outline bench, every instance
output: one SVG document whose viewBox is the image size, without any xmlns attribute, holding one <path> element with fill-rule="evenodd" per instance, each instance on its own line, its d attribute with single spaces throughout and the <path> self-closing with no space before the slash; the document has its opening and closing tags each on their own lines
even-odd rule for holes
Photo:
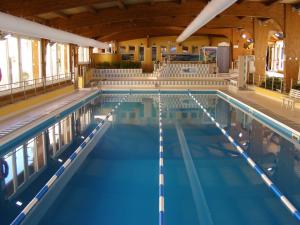
<svg viewBox="0 0 300 225">
<path fill-rule="evenodd" d="M 283 97 L 282 102 L 282 106 L 286 105 L 286 108 L 292 108 L 290 109 L 294 110 L 295 104 L 296 102 L 300 102 L 300 90 L 292 89 L 291 88 L 289 95 L 287 97 Z"/>
</svg>

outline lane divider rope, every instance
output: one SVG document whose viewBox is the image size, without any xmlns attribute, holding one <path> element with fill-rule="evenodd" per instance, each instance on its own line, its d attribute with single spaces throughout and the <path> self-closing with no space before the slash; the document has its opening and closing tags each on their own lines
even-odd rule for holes
<svg viewBox="0 0 300 225">
<path fill-rule="evenodd" d="M 104 124 L 127 98 L 129 95 L 124 96 L 119 103 L 116 105 L 114 107 L 106 116 L 105 119 L 100 122 L 96 127 L 85 139 L 80 145 L 73 153 L 56 172 L 49 180 L 40 190 L 36 195 L 19 214 L 13 221 L 10 225 L 17 225 L 21 224 L 28 214 L 33 208 L 45 195 L 58 178 L 61 176 L 68 167 L 76 158 L 88 143 L 91 140 Z"/>
<path fill-rule="evenodd" d="M 158 94 L 159 116 L 159 225 L 163 225 L 164 223 L 164 159 L 163 154 L 164 150 L 163 143 L 163 137 L 162 118 L 162 106 L 160 93 Z"/>
<path fill-rule="evenodd" d="M 223 128 L 220 125 L 210 114 L 200 102 L 189 92 L 189 96 L 193 99 L 202 110 L 210 119 L 220 130 L 223 134 L 233 146 L 241 155 L 247 162 L 255 171 L 261 178 L 263 181 L 275 195 L 276 196 L 280 199 L 282 203 L 292 214 L 299 222 L 300 220 L 300 214 L 298 210 L 295 207 L 282 193 L 278 188 L 267 176 L 262 170 L 248 155 L 230 135 L 228 135 L 227 131 Z"/>
</svg>

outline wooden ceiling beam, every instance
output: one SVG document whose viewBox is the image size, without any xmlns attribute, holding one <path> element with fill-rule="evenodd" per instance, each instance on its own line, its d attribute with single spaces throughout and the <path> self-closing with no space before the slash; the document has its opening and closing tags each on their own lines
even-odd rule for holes
<svg viewBox="0 0 300 225">
<path fill-rule="evenodd" d="M 184 27 L 170 26 L 168 27 L 146 27 L 127 29 L 126 32 L 122 31 L 119 31 L 105 35 L 98 36 L 98 40 L 105 41 L 109 41 L 114 40 L 118 41 L 134 39 L 139 38 L 146 38 L 148 35 L 152 37 L 159 36 L 172 36 L 180 34 L 184 29 Z M 212 29 L 202 28 L 193 35 L 206 35 L 211 34 L 209 35 L 224 36 L 230 38 L 231 36 L 231 29 Z"/>
<path fill-rule="evenodd" d="M 136 19 L 149 18 L 163 18 L 172 16 L 183 15 L 194 15 L 200 12 L 203 8 L 204 4 L 199 3 L 195 4 L 196 0 L 192 0 L 182 5 L 172 2 L 158 2 L 151 7 L 147 4 L 140 4 L 132 5 L 126 10 L 121 10 L 114 8 L 110 8 L 99 10 L 99 15 L 93 15 L 89 13 L 84 13 L 73 15 L 70 20 L 54 19 L 49 22 L 52 26 L 60 28 L 69 30 L 84 26 L 91 26 L 96 24 L 111 23 L 115 21 Z"/>
<path fill-rule="evenodd" d="M 173 18 L 167 17 L 163 19 L 159 18 L 149 19 L 135 20 L 129 21 L 127 20 L 116 23 L 110 24 L 102 24 L 84 27 L 72 30 L 70 31 L 81 35 L 91 37 L 100 36 L 98 35 L 103 34 L 112 33 L 121 30 L 130 29 L 136 27 L 154 27 L 163 26 L 167 27 L 175 25 L 179 27 L 184 27 L 192 20 L 191 16 L 177 16 Z M 234 17 L 229 17 L 228 15 L 227 20 L 221 18 L 215 19 L 206 25 L 207 28 L 242 28 L 246 30 L 250 33 L 254 32 L 253 31 L 253 27 L 252 18 L 246 18 L 242 20 L 238 19 Z"/>
<path fill-rule="evenodd" d="M 169 2 L 158 2 L 151 6 L 144 4 L 131 5 L 127 10 L 120 11 L 112 8 L 101 10 L 101 14 L 97 15 L 92 15 L 88 13 L 73 15 L 71 19 L 67 20 L 58 19 L 54 19 L 49 22 L 52 26 L 70 30 L 86 26 L 91 26 L 96 24 L 113 23 L 116 21 L 141 19 L 146 18 L 154 19 L 153 18 L 163 18 L 175 16 L 193 16 L 198 14 L 202 10 L 205 5 L 205 3 L 200 4 L 198 0 L 189 0 L 184 5 L 180 5 Z M 236 4 L 231 7 L 222 13 L 221 15 L 226 16 L 258 17 L 273 18 L 281 27 L 283 24 L 283 6 L 280 4 L 274 4 L 269 7 L 261 3 L 253 2 L 246 2 L 242 4 Z"/>
<path fill-rule="evenodd" d="M 112 0 L 63 0 L 65 1 L 59 0 L 5 0 L 1 0 L 0 3 L 0 11 L 6 12 L 15 15 L 23 17 L 31 16 L 52 12 L 56 12 L 61 10 L 83 6 L 88 6 L 99 3 L 109 2 Z"/>
</svg>

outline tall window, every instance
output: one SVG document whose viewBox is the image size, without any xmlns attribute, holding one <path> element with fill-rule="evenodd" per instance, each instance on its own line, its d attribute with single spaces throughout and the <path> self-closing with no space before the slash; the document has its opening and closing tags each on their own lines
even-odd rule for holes
<svg viewBox="0 0 300 225">
<path fill-rule="evenodd" d="M 41 76 L 40 61 L 40 41 L 38 40 L 16 37 L 12 36 L 8 36 L 5 40 L 0 40 L 0 68 L 1 72 L 0 81 L 0 90 L 6 89 L 11 87 L 7 84 L 13 83 L 12 87 L 18 87 L 22 84 L 23 85 L 22 81 L 29 81 L 24 84 L 29 85 L 33 83 L 33 79 L 39 78 Z"/>
<path fill-rule="evenodd" d="M 167 54 L 167 47 L 165 46 L 161 46 L 161 54 Z"/>
<path fill-rule="evenodd" d="M 144 61 L 144 47 L 140 46 L 142 47 L 139 47 L 139 61 Z"/>
<path fill-rule="evenodd" d="M 62 44 L 56 43 L 49 43 L 47 44 L 46 65 L 46 76 L 48 77 L 55 76 L 55 78 L 62 78 L 66 76 L 70 71 L 69 56 L 69 45 Z"/>
<path fill-rule="evenodd" d="M 33 78 L 33 70 L 32 51 L 32 44 L 31 40 L 25 39 L 22 38 L 20 44 L 21 42 L 21 64 L 22 66 L 21 77 L 23 81 L 30 80 L 34 79 Z"/>
<path fill-rule="evenodd" d="M 187 54 L 189 49 L 187 46 L 183 46 L 182 49 L 182 53 Z"/>
<path fill-rule="evenodd" d="M 70 69 L 69 62 L 69 45 L 59 44 L 57 46 L 57 56 L 58 70 L 58 74 L 62 75 L 65 74 L 69 73 Z"/>
<path fill-rule="evenodd" d="M 26 182 L 31 178 L 33 174 L 34 174 L 44 167 L 46 163 L 45 158 L 45 152 L 43 139 L 43 135 L 42 133 L 34 138 L 24 143 L 18 147 L 13 151 L 4 156 L 3 158 L 7 163 L 9 168 L 8 172 L 8 176 L 4 180 L 5 185 L 5 189 L 7 197 L 12 195 L 15 192 Z"/>
<path fill-rule="evenodd" d="M 9 62 L 8 62 L 10 74 L 9 75 L 12 79 L 11 78 L 11 82 L 16 83 L 14 82 L 19 82 L 21 81 L 20 78 L 19 61 L 18 40 L 16 37 L 9 37 L 8 40 L 8 44 Z"/>
<path fill-rule="evenodd" d="M 157 59 L 157 47 L 152 47 L 152 61 L 156 61 Z"/>
<path fill-rule="evenodd" d="M 199 54 L 198 46 L 192 46 L 192 54 Z"/>
<path fill-rule="evenodd" d="M 89 48 L 85 47 L 79 47 L 78 52 L 78 59 L 79 63 L 89 63 L 89 57 L 90 59 L 89 52 Z"/>
<path fill-rule="evenodd" d="M 125 54 L 126 52 L 126 47 L 124 46 L 120 46 L 119 49 L 119 53 L 121 54 Z"/>
<path fill-rule="evenodd" d="M 283 71 L 284 69 L 284 44 L 282 40 L 275 42 L 271 49 L 271 59 L 272 57 L 271 64 L 271 70 L 274 71 Z"/>
<path fill-rule="evenodd" d="M 8 67 L 8 59 L 7 44 L 7 40 L 0 40 L 0 90 L 3 90 L 8 88 L 6 84 L 9 84 L 10 82 L 9 72 Z"/>
</svg>

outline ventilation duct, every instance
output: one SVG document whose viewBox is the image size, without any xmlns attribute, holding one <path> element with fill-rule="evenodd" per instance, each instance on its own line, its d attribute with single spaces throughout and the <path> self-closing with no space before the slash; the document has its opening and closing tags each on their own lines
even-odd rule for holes
<svg viewBox="0 0 300 225">
<path fill-rule="evenodd" d="M 204 8 L 199 14 L 188 26 L 180 35 L 177 39 L 176 41 L 180 43 L 181 42 L 182 42 L 188 38 L 194 33 L 209 22 L 210 21 L 216 16 L 218 15 L 236 2 L 238 0 L 211 0 Z"/>
<path fill-rule="evenodd" d="M 108 45 L 105 43 L 71 33 L 67 32 L 57 29 L 53 28 L 34 22 L 21 18 L 0 12 L 0 30 L 9 33 L 17 34 L 27 36 L 27 37 L 47 39 L 54 42 L 75 44 L 82 47 L 92 47 L 104 49 L 108 48 Z"/>
</svg>

